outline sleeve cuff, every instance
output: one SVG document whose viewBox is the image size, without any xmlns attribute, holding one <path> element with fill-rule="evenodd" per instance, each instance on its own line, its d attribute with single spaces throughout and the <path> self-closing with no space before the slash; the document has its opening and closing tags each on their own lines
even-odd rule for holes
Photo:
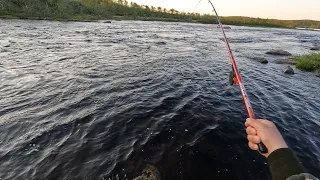
<svg viewBox="0 0 320 180">
<path fill-rule="evenodd" d="M 285 180 L 289 177 L 297 174 L 304 173 L 304 170 L 297 157 L 293 152 L 293 151 L 288 148 L 281 148 L 272 152 L 268 157 L 268 161 L 273 180 Z"/>
</svg>

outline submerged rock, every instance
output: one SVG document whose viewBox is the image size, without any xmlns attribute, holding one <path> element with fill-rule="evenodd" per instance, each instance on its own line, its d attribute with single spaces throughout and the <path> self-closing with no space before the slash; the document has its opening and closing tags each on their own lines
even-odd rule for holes
<svg viewBox="0 0 320 180">
<path fill-rule="evenodd" d="M 272 50 L 265 53 L 268 54 L 275 55 L 286 56 L 291 56 L 292 54 L 286 51 L 282 50 Z"/>
<path fill-rule="evenodd" d="M 286 74 L 291 74 L 289 75 L 295 74 L 294 70 L 289 66 L 287 66 L 284 72 Z"/>
<path fill-rule="evenodd" d="M 134 180 L 160 180 L 160 173 L 158 169 L 155 166 L 151 165 L 147 165 L 146 168 L 143 169 L 142 173 L 143 174 L 133 179 Z"/>
<path fill-rule="evenodd" d="M 168 43 L 164 42 L 156 42 L 156 45 L 166 45 Z"/>
<path fill-rule="evenodd" d="M 298 63 L 294 60 L 290 59 L 278 59 L 275 61 L 273 61 L 277 64 L 286 64 L 295 65 Z"/>
<path fill-rule="evenodd" d="M 320 46 L 316 46 L 314 47 L 313 47 L 309 50 L 320 51 Z"/>
<path fill-rule="evenodd" d="M 266 58 L 254 57 L 252 58 L 251 59 L 257 62 L 259 62 L 263 64 L 267 64 L 268 62 L 268 60 Z"/>
</svg>

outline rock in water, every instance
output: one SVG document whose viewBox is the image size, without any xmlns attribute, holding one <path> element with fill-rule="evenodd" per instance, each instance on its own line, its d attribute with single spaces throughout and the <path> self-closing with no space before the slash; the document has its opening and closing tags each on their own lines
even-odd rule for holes
<svg viewBox="0 0 320 180">
<path fill-rule="evenodd" d="M 295 65 L 298 63 L 294 60 L 290 59 L 279 59 L 275 61 L 273 61 L 277 64 L 286 64 Z"/>
<path fill-rule="evenodd" d="M 166 42 L 156 42 L 156 45 L 166 45 Z"/>
<path fill-rule="evenodd" d="M 320 46 L 316 46 L 314 47 L 313 47 L 309 50 L 320 51 Z"/>
<path fill-rule="evenodd" d="M 286 51 L 282 50 L 274 50 L 266 52 L 266 54 L 276 55 L 285 56 L 291 56 L 292 54 Z"/>
<path fill-rule="evenodd" d="M 54 19 L 51 17 L 45 17 L 44 20 L 52 21 Z"/>
<path fill-rule="evenodd" d="M 320 77 L 320 69 L 317 69 L 315 72 L 315 76 Z"/>
<path fill-rule="evenodd" d="M 268 62 L 268 60 L 266 58 L 254 57 L 252 58 L 251 59 L 258 62 L 259 62 L 263 64 L 267 64 Z"/>
<path fill-rule="evenodd" d="M 231 26 L 227 26 L 226 25 L 222 26 L 224 29 L 231 29 Z M 218 28 L 220 28 L 219 24 L 217 27 Z"/>
<path fill-rule="evenodd" d="M 287 67 L 284 72 L 286 74 L 292 74 L 290 75 L 295 74 L 294 70 L 289 66 L 287 66 Z"/>
<path fill-rule="evenodd" d="M 155 166 L 151 165 L 147 165 L 146 168 L 143 169 L 142 173 L 143 174 L 133 179 L 134 180 L 160 180 L 160 173 L 158 169 Z"/>
<path fill-rule="evenodd" d="M 105 21 L 102 23 L 113 23 L 110 21 Z"/>
</svg>

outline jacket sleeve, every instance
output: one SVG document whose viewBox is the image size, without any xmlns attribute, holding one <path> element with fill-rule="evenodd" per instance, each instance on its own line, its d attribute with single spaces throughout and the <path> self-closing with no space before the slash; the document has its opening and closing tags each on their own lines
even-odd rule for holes
<svg viewBox="0 0 320 180">
<path fill-rule="evenodd" d="M 291 176 L 300 174 L 305 172 L 297 157 L 294 153 L 293 151 L 288 148 L 280 148 L 282 149 L 278 149 L 271 153 L 268 157 L 268 161 L 273 180 L 286 180 L 287 178 Z"/>
<path fill-rule="evenodd" d="M 288 180 L 320 180 L 318 179 L 312 175 L 307 173 L 302 173 L 302 174 L 290 176 L 290 177 L 286 179 Z"/>
</svg>

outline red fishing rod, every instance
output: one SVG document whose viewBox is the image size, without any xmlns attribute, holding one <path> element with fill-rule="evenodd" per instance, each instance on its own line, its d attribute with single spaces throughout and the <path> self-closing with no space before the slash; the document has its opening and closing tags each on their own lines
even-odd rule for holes
<svg viewBox="0 0 320 180">
<path fill-rule="evenodd" d="M 247 110 L 248 114 L 250 118 L 255 119 L 254 111 L 253 110 L 249 99 L 242 81 L 235 59 L 233 55 L 227 38 L 225 33 L 224 28 L 221 22 L 217 12 L 211 0 L 209 0 L 209 2 L 211 5 L 216 15 L 216 17 L 223 35 L 225 44 L 226 44 L 231 62 L 232 64 L 232 70 L 229 77 L 230 83 L 232 85 L 239 85 L 243 100 Z M 262 142 L 258 144 L 259 151 L 262 153 L 267 153 L 268 151 L 265 145 Z"/>
</svg>

